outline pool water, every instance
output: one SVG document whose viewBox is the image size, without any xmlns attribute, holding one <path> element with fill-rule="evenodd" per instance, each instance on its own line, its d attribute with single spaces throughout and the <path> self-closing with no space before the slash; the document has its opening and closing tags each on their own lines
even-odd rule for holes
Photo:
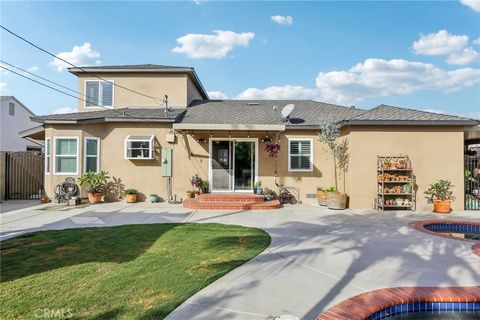
<svg viewBox="0 0 480 320">
<path fill-rule="evenodd" d="M 419 319 L 426 320 L 480 320 L 480 311 L 466 312 L 457 313 L 455 312 L 441 312 L 435 311 L 437 312 L 428 311 L 430 312 L 418 312 L 403 314 L 385 318 L 387 320 L 421 320 Z"/>
<path fill-rule="evenodd" d="M 440 222 L 438 223 L 433 223 L 425 225 L 424 224 L 424 228 L 430 231 L 451 237 L 459 239 L 480 240 L 480 225 L 472 225 L 470 224 L 456 223 Z"/>
</svg>

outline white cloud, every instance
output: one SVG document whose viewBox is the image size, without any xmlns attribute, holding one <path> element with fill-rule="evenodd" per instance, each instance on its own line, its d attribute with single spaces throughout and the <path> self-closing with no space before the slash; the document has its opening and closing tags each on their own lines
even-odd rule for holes
<svg viewBox="0 0 480 320">
<path fill-rule="evenodd" d="M 431 33 L 427 35 L 420 34 L 420 40 L 413 42 L 413 48 L 416 54 L 432 56 L 447 55 L 446 62 L 449 64 L 464 65 L 472 63 L 480 60 L 480 53 L 471 47 L 467 47 L 469 43 L 469 37 L 466 35 L 455 35 L 451 34 L 446 30 L 441 30 L 436 33 Z M 479 39 L 472 42 L 473 44 L 477 43 Z"/>
<path fill-rule="evenodd" d="M 244 91 L 235 97 L 238 99 L 244 99 L 248 100 L 253 99 L 312 99 L 321 100 L 321 94 L 317 88 L 309 88 L 302 86 L 286 85 L 284 86 L 273 86 L 262 89 L 253 88 L 249 88 Z"/>
<path fill-rule="evenodd" d="M 270 20 L 271 19 L 274 22 L 280 25 L 292 25 L 293 23 L 293 19 L 291 16 L 287 16 L 275 15 L 276 16 L 271 16 Z"/>
<path fill-rule="evenodd" d="M 368 98 L 375 97 L 398 95 L 404 95 L 423 90 L 434 90 L 446 93 L 463 90 L 463 88 L 473 86 L 480 81 L 480 69 L 465 68 L 447 71 L 430 64 L 399 59 L 388 60 L 378 59 L 368 59 L 347 70 L 343 70 L 327 72 L 320 72 L 316 78 L 316 86 L 312 88 L 301 86 L 288 85 L 282 86 L 274 86 L 262 89 L 250 88 L 239 94 L 236 98 L 243 99 L 307 99 L 322 100 L 347 105 L 355 104 Z"/>
<path fill-rule="evenodd" d="M 480 12 L 480 0 L 460 0 L 460 3 L 471 8 L 473 10 L 477 12 Z"/>
<path fill-rule="evenodd" d="M 41 70 L 40 69 L 38 66 L 33 66 L 28 68 L 27 67 L 27 71 L 32 72 L 30 73 L 35 73 Z"/>
<path fill-rule="evenodd" d="M 449 55 L 446 61 L 447 63 L 452 64 L 463 65 L 472 63 L 480 60 L 480 53 L 475 50 L 471 47 L 469 47 L 457 52 L 455 52 Z"/>
<path fill-rule="evenodd" d="M 185 54 L 189 57 L 194 59 L 209 58 L 219 59 L 223 58 L 236 46 L 247 47 L 249 43 L 255 36 L 255 34 L 251 32 L 241 33 L 236 33 L 231 31 L 213 30 L 214 35 L 202 34 L 188 34 L 176 39 L 179 46 L 172 49 L 172 52 L 177 53 Z"/>
<path fill-rule="evenodd" d="M 472 42 L 472 44 L 476 45 L 480 45 L 480 38 L 477 39 Z"/>
<path fill-rule="evenodd" d="M 455 35 L 451 34 L 446 30 L 441 30 L 436 33 L 431 33 L 427 35 L 420 34 L 420 40 L 413 42 L 413 48 L 415 53 L 418 54 L 434 56 L 439 55 L 447 55 L 456 52 L 460 51 L 468 45 L 469 37 L 465 35 Z"/>
<path fill-rule="evenodd" d="M 196 5 L 200 5 L 204 3 L 205 2 L 207 1 L 205 0 L 193 0 L 193 1 Z"/>
<path fill-rule="evenodd" d="M 100 54 L 92 49 L 92 45 L 87 42 L 80 46 L 75 45 L 71 51 L 61 52 L 57 54 L 58 57 L 63 59 L 69 62 L 74 65 L 79 66 L 86 66 L 91 65 L 100 64 Z M 55 67 L 58 71 L 62 71 L 67 68 L 71 66 L 64 62 L 56 58 L 48 65 Z"/>
<path fill-rule="evenodd" d="M 5 82 L 0 82 L 0 93 L 3 93 L 9 90 L 7 88 L 7 83 Z"/>
<path fill-rule="evenodd" d="M 53 114 L 64 114 L 77 112 L 77 108 L 67 107 L 62 107 L 64 108 L 59 108 L 53 111 Z"/>
<path fill-rule="evenodd" d="M 228 96 L 220 91 L 208 91 L 208 96 L 211 98 L 209 99 L 220 100 L 228 99 Z"/>
</svg>

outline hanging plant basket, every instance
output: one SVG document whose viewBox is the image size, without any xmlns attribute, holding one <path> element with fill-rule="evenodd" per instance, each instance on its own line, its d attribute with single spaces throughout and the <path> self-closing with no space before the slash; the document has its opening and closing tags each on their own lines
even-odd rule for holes
<svg viewBox="0 0 480 320">
<path fill-rule="evenodd" d="M 265 151 L 268 153 L 269 157 L 272 157 L 277 158 L 280 151 L 280 145 L 278 144 L 267 144 L 265 147 Z"/>
</svg>

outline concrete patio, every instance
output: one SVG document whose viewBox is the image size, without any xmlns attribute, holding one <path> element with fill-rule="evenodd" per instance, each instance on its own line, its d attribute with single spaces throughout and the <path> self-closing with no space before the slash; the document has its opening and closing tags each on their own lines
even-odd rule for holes
<svg viewBox="0 0 480 320">
<path fill-rule="evenodd" d="M 192 211 L 175 205 L 110 203 L 66 210 L 60 206 L 44 205 L 5 213 L 1 215 L 1 240 L 32 231 L 97 226 L 102 227 L 126 224 L 187 222 L 203 223 L 212 222 L 250 226 L 264 229 L 272 236 L 272 242 L 269 248 L 251 261 L 231 272 L 194 295 L 169 315 L 166 319 L 273 319 L 278 315 L 291 314 L 303 319 L 313 319 L 324 310 L 356 294 L 380 288 L 398 286 L 461 286 L 480 284 L 480 258 L 472 254 L 470 243 L 437 237 L 411 229 L 407 223 L 422 219 L 462 219 L 480 222 L 480 213 L 465 212 L 442 216 L 428 213 L 348 211 L 333 211 L 317 207 L 303 205 L 289 206 L 275 211 L 218 211 L 214 212 Z"/>
</svg>

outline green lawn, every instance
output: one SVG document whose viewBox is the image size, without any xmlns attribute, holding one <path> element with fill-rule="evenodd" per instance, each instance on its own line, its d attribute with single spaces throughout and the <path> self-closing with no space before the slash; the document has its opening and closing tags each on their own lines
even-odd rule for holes
<svg viewBox="0 0 480 320">
<path fill-rule="evenodd" d="M 39 309 L 47 309 L 69 316 L 69 308 L 73 316 L 69 319 L 160 319 L 164 317 L 189 297 L 212 282 L 251 259 L 265 249 L 270 243 L 270 236 L 260 229 L 216 224 L 158 224 L 154 225 L 134 225 L 104 228 L 89 228 L 39 232 L 0 242 L 1 253 L 0 319 L 38 319 Z"/>
</svg>

